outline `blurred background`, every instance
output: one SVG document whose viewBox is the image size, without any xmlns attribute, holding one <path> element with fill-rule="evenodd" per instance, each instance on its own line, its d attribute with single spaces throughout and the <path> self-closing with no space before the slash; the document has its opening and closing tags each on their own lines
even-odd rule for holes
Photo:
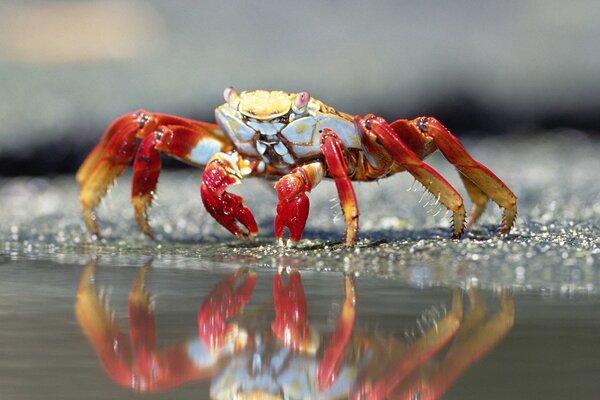
<svg viewBox="0 0 600 400">
<path fill-rule="evenodd" d="M 304 90 L 340 110 L 355 114 L 377 113 L 389 119 L 433 114 L 459 137 L 474 135 L 526 134 L 570 127 L 596 135 L 600 128 L 600 4 L 595 0 L 453 1 L 443 5 L 438 1 L 260 1 L 122 0 L 0 1 L 0 175 L 72 174 L 108 124 L 119 115 L 140 108 L 213 121 L 212 109 L 222 102 L 222 88 L 232 85 L 240 90 L 263 89 Z"/>
</svg>

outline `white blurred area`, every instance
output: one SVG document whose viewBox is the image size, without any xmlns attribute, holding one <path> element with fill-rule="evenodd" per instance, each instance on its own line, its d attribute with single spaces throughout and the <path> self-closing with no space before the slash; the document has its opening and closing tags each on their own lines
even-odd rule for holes
<svg viewBox="0 0 600 400">
<path fill-rule="evenodd" d="M 48 2 L 36 4 L 22 3 L 8 4 L 2 7 L 0 18 L 0 45 L 5 57 L 5 61 L 26 64 L 76 63 L 85 62 L 133 60 L 161 50 L 165 35 L 162 18 L 150 7 L 145 7 L 145 3 L 110 1 L 93 1 L 91 2 Z"/>
<path fill-rule="evenodd" d="M 129 0 L 45 1 L 0 1 L 0 153 L 53 139 L 62 132 L 77 130 L 90 137 L 101 134 L 95 130 L 122 113 L 142 107 L 150 110 L 211 117 L 211 110 L 222 101 L 222 89 L 232 84 L 241 90 L 262 88 L 267 89 L 306 90 L 339 110 L 360 114 L 393 110 L 396 117 L 419 115 L 423 106 L 454 93 L 466 93 L 490 109 L 507 109 L 526 117 L 554 110 L 588 109 L 600 103 L 600 3 L 595 0 L 453 1 L 299 1 L 293 2 L 261 1 Z"/>
</svg>

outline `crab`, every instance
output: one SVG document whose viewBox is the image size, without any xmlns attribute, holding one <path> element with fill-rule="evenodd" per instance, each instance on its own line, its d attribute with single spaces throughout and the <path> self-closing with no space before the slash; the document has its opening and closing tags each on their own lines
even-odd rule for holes
<svg viewBox="0 0 600 400">
<path fill-rule="evenodd" d="M 439 399 L 461 376 L 465 371 L 502 341 L 514 326 L 515 304 L 511 291 L 501 290 L 498 297 L 499 307 L 495 314 L 487 314 L 484 297 L 473 287 L 467 290 L 469 309 L 463 307 L 464 292 L 460 289 L 453 289 L 448 312 L 441 314 L 432 310 L 430 322 L 420 317 L 418 323 L 421 333 L 412 335 L 410 339 L 366 331 L 357 327 L 357 276 L 344 274 L 344 295 L 335 328 L 330 329 L 311 322 L 304 288 L 299 271 L 280 268 L 273 275 L 272 299 L 257 305 L 250 304 L 258 273 L 244 267 L 228 274 L 204 297 L 196 317 L 197 333 L 191 337 L 163 344 L 158 339 L 158 328 L 151 294 L 147 284 L 151 269 L 150 261 L 135 274 L 129 296 L 129 336 L 95 284 L 98 259 L 93 259 L 83 269 L 75 304 L 75 312 L 78 323 L 109 377 L 120 386 L 138 392 L 155 392 L 169 390 L 190 382 L 210 381 L 210 398 L 219 399 L 344 399 Z"/>
<path fill-rule="evenodd" d="M 143 233 L 153 239 L 153 232 L 148 221 L 148 209 L 152 203 L 161 167 L 160 153 L 166 154 L 203 170 L 200 193 L 206 210 L 224 227 L 240 239 L 254 236 L 259 232 L 255 218 L 240 196 L 228 192 L 227 188 L 250 176 L 257 176 L 277 179 L 275 186 L 278 198 L 273 232 L 281 244 L 294 245 L 300 241 L 309 214 L 309 201 L 307 194 L 325 178 L 334 179 L 346 225 L 345 245 L 351 247 L 357 243 L 359 224 L 359 211 L 352 181 L 374 181 L 406 170 L 452 214 L 451 238 L 461 238 L 465 228 L 477 222 L 490 198 L 503 209 L 499 233 L 506 234 L 514 224 L 517 215 L 516 196 L 493 172 L 471 157 L 456 137 L 432 116 L 397 120 L 391 123 L 376 115 L 354 116 L 339 111 L 310 96 L 306 91 L 295 93 L 262 90 L 238 92 L 230 86 L 224 92 L 225 103 L 215 109 L 216 123 L 202 122 L 176 116 L 140 110 L 121 116 L 109 126 L 99 142 L 84 161 L 77 173 L 84 219 L 88 229 L 95 237 L 99 236 L 95 210 L 112 183 L 134 159 L 131 197 L 136 219 Z M 457 170 L 474 206 L 467 220 L 463 199 L 444 177 L 422 160 L 438 149 Z"/>
</svg>

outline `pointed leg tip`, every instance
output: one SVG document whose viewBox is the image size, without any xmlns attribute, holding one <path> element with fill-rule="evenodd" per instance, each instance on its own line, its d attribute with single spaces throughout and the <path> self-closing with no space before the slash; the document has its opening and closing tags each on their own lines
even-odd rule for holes
<svg viewBox="0 0 600 400">
<path fill-rule="evenodd" d="M 141 231 L 144 235 L 146 237 L 150 240 L 153 241 L 157 241 L 152 228 L 149 223 L 148 218 L 147 216 L 136 216 L 136 221 L 137 221 Z"/>
<path fill-rule="evenodd" d="M 249 240 L 255 238 L 258 234 L 258 230 L 250 230 L 244 231 L 238 227 L 236 224 L 235 226 L 230 229 L 231 228 L 225 227 L 231 232 L 238 238 L 244 240 Z"/>
<path fill-rule="evenodd" d="M 459 240 L 463 238 L 465 231 L 465 226 L 463 225 L 462 229 L 458 230 L 456 229 L 452 229 L 451 235 L 451 239 L 455 240 Z"/>
<path fill-rule="evenodd" d="M 157 240 L 154 234 L 150 227 L 147 231 L 143 231 L 144 235 L 150 240 L 154 242 L 157 242 Z"/>
<path fill-rule="evenodd" d="M 505 209 L 503 213 L 501 225 L 499 229 L 499 233 L 502 235 L 507 235 L 513 227 L 515 223 L 516 219 L 517 213 L 516 209 Z"/>
<path fill-rule="evenodd" d="M 284 239 L 283 235 L 279 236 L 276 235 L 277 245 L 281 248 L 293 248 L 297 247 L 300 243 L 301 241 L 301 237 L 293 238 L 291 237 L 286 240 L 287 239 Z"/>
<path fill-rule="evenodd" d="M 98 238 L 100 237 L 99 233 L 99 229 L 96 220 L 96 215 L 94 210 L 87 208 L 83 210 L 83 217 L 86 227 L 88 231 L 92 236 L 93 237 Z"/>
</svg>

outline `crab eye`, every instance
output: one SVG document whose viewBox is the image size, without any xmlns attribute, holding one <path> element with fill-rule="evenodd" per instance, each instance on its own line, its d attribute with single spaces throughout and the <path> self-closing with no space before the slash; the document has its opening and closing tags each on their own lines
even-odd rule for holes
<svg viewBox="0 0 600 400">
<path fill-rule="evenodd" d="M 224 89 L 223 95 L 226 102 L 230 104 L 232 100 L 238 97 L 238 94 L 236 90 L 232 87 L 228 87 Z"/>
<path fill-rule="evenodd" d="M 295 100 L 294 106 L 294 111 L 297 112 L 304 112 L 306 107 L 308 104 L 310 100 L 310 95 L 307 91 L 303 91 L 299 93 L 298 93 Z"/>
</svg>

